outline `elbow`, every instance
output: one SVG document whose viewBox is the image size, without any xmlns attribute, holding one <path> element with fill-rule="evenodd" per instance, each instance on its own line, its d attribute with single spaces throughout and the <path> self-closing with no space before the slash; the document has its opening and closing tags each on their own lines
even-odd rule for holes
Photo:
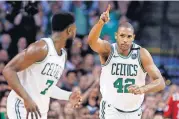
<svg viewBox="0 0 179 119">
<path fill-rule="evenodd" d="M 164 90 L 166 86 L 165 83 L 164 79 L 162 78 L 161 82 L 160 83 L 160 90 Z"/>
<path fill-rule="evenodd" d="M 87 41 L 87 44 L 90 44 L 91 43 L 91 39 L 92 39 L 89 34 Z"/>
<path fill-rule="evenodd" d="M 8 70 L 7 66 L 6 68 L 5 66 L 4 69 L 2 71 L 3 76 L 5 77 L 6 73 L 7 75 Z"/>
<path fill-rule="evenodd" d="M 9 77 L 8 76 L 12 70 L 12 68 L 8 66 L 7 66 L 3 69 L 2 73 L 5 79 L 7 80 L 8 78 L 5 77 Z"/>
<path fill-rule="evenodd" d="M 9 71 L 9 67 L 4 67 L 3 71 L 2 72 L 3 76 L 6 77 L 7 76 Z M 5 79 L 6 79 L 6 78 L 5 77 Z"/>
</svg>

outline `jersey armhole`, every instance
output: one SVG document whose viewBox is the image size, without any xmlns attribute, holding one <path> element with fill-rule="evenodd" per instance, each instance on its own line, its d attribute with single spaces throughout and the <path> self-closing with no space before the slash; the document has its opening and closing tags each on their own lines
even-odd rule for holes
<svg viewBox="0 0 179 119">
<path fill-rule="evenodd" d="M 63 51 L 65 54 L 65 62 L 64 67 L 65 67 L 68 60 L 67 52 L 64 48 Z"/>
<path fill-rule="evenodd" d="M 114 49 L 112 45 L 110 43 L 111 50 L 109 55 L 105 63 L 100 65 L 103 67 L 109 64 L 109 63 L 112 58 L 114 53 Z"/>
<path fill-rule="evenodd" d="M 47 58 L 49 54 L 49 48 L 48 43 L 44 40 L 42 40 L 46 43 L 47 47 L 47 54 L 43 60 L 42 61 L 38 61 L 34 63 L 36 64 L 40 64 L 46 61 Z"/>
<path fill-rule="evenodd" d="M 141 47 L 139 45 L 138 54 L 138 58 L 139 64 L 144 73 L 146 73 L 146 72 L 142 64 L 141 60 L 140 51 Z"/>
</svg>

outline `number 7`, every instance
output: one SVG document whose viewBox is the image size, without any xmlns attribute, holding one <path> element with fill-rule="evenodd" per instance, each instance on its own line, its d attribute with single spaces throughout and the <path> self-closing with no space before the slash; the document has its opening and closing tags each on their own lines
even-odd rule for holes
<svg viewBox="0 0 179 119">
<path fill-rule="evenodd" d="M 54 81 L 52 80 L 47 80 L 46 85 L 47 85 L 49 86 L 42 91 L 41 92 L 40 94 L 45 95 L 46 94 L 46 90 L 47 92 L 49 88 L 53 85 Z"/>
</svg>

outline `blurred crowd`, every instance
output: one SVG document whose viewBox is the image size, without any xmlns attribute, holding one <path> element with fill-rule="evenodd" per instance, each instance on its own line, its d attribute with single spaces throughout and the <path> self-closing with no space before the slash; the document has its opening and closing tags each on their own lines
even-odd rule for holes
<svg viewBox="0 0 179 119">
<path fill-rule="evenodd" d="M 16 2 L 11 1 L 7 2 L 0 1 L 0 119 L 8 119 L 6 116 L 6 103 L 7 97 L 11 89 L 8 86 L 6 81 L 2 75 L 2 71 L 7 62 L 11 59 L 18 53 L 24 50 L 29 44 L 38 40 L 43 37 L 48 37 L 51 33 L 50 21 L 53 14 L 60 11 L 70 11 L 74 13 L 76 19 L 77 31 L 77 36 L 74 41 L 74 44 L 70 50 L 68 50 L 68 60 L 63 74 L 57 85 L 61 88 L 68 91 L 77 90 L 81 91 L 83 99 L 83 103 L 81 107 L 75 110 L 71 108 L 71 104 L 65 101 L 52 99 L 49 108 L 48 119 L 99 119 L 98 115 L 101 96 L 99 89 L 99 81 L 101 68 L 99 58 L 89 47 L 86 41 L 87 41 L 88 34 L 91 28 L 99 19 L 100 14 L 106 9 L 108 4 L 111 4 L 110 20 L 109 23 L 104 26 L 100 37 L 112 43 L 115 42 L 114 33 L 118 29 L 118 24 L 123 22 L 128 21 L 134 26 L 136 35 L 136 40 L 135 42 L 145 47 L 149 47 L 179 51 L 179 47 L 177 46 L 179 43 L 179 34 L 176 32 L 179 31 L 179 15 L 178 17 L 179 9 L 179 2 L 152 2 L 154 1 L 147 2 L 109 1 L 110 2 L 94 1 L 66 1 L 50 2 L 46 1 L 36 2 L 20 1 Z M 160 65 L 163 76 L 166 80 L 167 86 L 165 90 L 161 92 L 152 94 L 147 94 L 142 106 L 143 112 L 142 119 L 163 119 L 164 115 L 173 119 L 178 119 L 171 115 L 177 115 L 179 111 L 179 107 L 176 102 L 174 107 L 173 102 L 179 101 L 179 90 L 177 85 L 167 79 L 171 77 L 169 71 L 165 69 L 166 66 Z M 154 61 L 160 64 L 162 60 L 158 60 L 159 58 L 154 59 Z M 171 57 L 179 57 L 173 51 Z M 171 68 L 178 68 L 178 66 L 167 66 Z M 147 84 L 150 80 L 149 77 L 146 78 Z M 179 59 L 177 59 L 175 63 L 179 63 Z M 177 75 L 173 76 L 178 79 Z M 166 64 L 169 63 L 167 59 Z M 170 61 L 174 63 L 173 60 Z"/>
</svg>

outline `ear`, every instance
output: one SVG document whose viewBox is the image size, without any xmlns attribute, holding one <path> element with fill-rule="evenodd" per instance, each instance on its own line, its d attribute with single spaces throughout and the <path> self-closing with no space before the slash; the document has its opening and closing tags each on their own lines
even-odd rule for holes
<svg viewBox="0 0 179 119">
<path fill-rule="evenodd" d="M 70 25 L 67 29 L 67 34 L 70 35 L 72 34 L 72 29 Z"/>
<path fill-rule="evenodd" d="M 135 34 L 133 34 L 133 42 L 135 38 Z"/>
<path fill-rule="evenodd" d="M 117 39 L 117 32 L 115 32 L 115 39 Z"/>
</svg>

